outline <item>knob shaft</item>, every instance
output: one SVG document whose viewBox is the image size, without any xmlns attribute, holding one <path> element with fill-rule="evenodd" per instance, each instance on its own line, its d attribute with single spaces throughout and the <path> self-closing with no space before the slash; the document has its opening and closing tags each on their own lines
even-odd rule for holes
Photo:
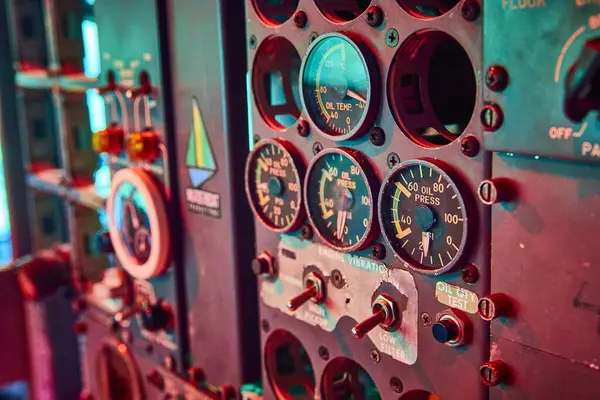
<svg viewBox="0 0 600 400">
<path fill-rule="evenodd" d="M 586 42 L 583 50 L 576 62 L 570 68 L 566 80 L 566 93 L 564 105 L 564 109 L 566 116 L 575 122 L 580 122 L 584 120 L 590 111 L 600 111 L 600 36 Z"/>
</svg>

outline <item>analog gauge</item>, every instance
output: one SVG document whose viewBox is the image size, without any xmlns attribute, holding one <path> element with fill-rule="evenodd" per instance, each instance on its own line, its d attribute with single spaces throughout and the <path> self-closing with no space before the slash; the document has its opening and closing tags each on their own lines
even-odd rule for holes
<svg viewBox="0 0 600 400">
<path fill-rule="evenodd" d="M 429 275 L 438 275 L 451 269 L 458 261 L 464 251 L 467 234 L 467 217 L 464 201 L 456 185 L 445 171 L 435 164 L 422 160 L 405 161 L 392 170 L 386 178 L 379 195 L 379 219 L 385 237 L 397 256 L 410 268 L 418 272 Z"/>
<path fill-rule="evenodd" d="M 303 219 L 304 211 L 301 205 L 302 200 L 301 195 L 302 182 L 301 178 L 304 174 L 304 170 L 302 160 L 290 143 L 282 139 L 266 139 L 258 142 L 248 159 L 246 167 L 246 190 L 249 201 L 255 215 L 268 228 L 276 232 L 287 232 L 298 228 Z"/>
<path fill-rule="evenodd" d="M 373 225 L 377 225 L 374 220 L 375 212 L 373 193 L 377 193 L 378 187 L 377 179 L 366 158 L 359 153 L 348 149 L 337 148 L 322 151 L 313 159 L 308 168 L 304 191 L 309 218 L 321 238 L 332 247 L 342 251 L 357 251 L 367 246 L 377 232 Z"/>
<path fill-rule="evenodd" d="M 167 267 L 170 239 L 168 222 L 165 205 L 164 197 L 156 182 L 145 171 L 138 169 L 121 169 L 112 178 L 110 195 L 107 201 L 107 211 L 110 237 L 117 257 L 120 263 L 127 272 L 135 278 L 146 279 L 158 275 Z"/>
<path fill-rule="evenodd" d="M 378 67 L 370 50 L 360 39 L 354 40 L 345 35 L 335 33 L 321 36 L 312 43 L 301 66 L 302 103 L 309 117 L 323 135 L 335 141 L 346 140 L 365 132 L 372 122 L 378 110 L 378 92 L 379 82 Z"/>
</svg>

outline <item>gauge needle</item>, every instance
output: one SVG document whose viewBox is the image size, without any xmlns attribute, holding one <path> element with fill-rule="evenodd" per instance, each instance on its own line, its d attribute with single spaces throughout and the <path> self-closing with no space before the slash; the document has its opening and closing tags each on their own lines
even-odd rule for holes
<svg viewBox="0 0 600 400">
<path fill-rule="evenodd" d="M 429 252 L 430 244 L 432 237 L 433 234 L 430 232 L 422 232 L 422 240 L 424 256 L 427 257 Z"/>
<path fill-rule="evenodd" d="M 136 231 L 140 226 L 140 220 L 138 215 L 137 210 L 130 198 L 127 202 L 127 207 L 129 211 L 132 222 L 133 227 Z"/>
<path fill-rule="evenodd" d="M 344 230 L 346 222 L 348 212 L 346 210 L 342 211 L 340 211 L 342 210 L 338 211 L 337 220 L 337 235 L 339 240 L 343 240 L 342 239 L 344 235 Z"/>
<path fill-rule="evenodd" d="M 354 91 L 350 89 L 348 89 L 346 93 L 346 95 L 359 101 L 365 103 L 367 102 L 361 95 Z"/>
</svg>

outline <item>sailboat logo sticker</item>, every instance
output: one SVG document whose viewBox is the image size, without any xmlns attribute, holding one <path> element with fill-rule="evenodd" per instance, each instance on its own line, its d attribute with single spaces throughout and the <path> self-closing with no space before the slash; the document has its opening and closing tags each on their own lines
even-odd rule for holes
<svg viewBox="0 0 600 400">
<path fill-rule="evenodd" d="M 190 180 L 192 187 L 186 188 L 186 198 L 188 205 L 188 209 L 193 212 L 217 218 L 221 218 L 220 199 L 220 195 L 202 189 L 202 186 L 216 174 L 218 169 L 216 163 L 203 121 L 198 102 L 196 98 L 192 98 L 192 119 L 188 138 L 186 158 L 186 164 Z"/>
</svg>

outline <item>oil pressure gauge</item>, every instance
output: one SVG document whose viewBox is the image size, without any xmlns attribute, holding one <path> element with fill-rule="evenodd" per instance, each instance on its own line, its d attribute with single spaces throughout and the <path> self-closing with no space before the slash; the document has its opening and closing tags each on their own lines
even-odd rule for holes
<svg viewBox="0 0 600 400">
<path fill-rule="evenodd" d="M 365 132 L 370 126 L 378 111 L 379 81 L 379 69 L 371 52 L 361 39 L 345 34 L 333 33 L 321 36 L 312 43 L 301 66 L 301 98 L 303 106 L 312 122 L 316 125 L 320 133 L 332 140 L 339 141 L 355 137 Z"/>
<path fill-rule="evenodd" d="M 412 270 L 428 275 L 439 275 L 453 268 L 459 261 L 465 249 L 467 233 L 467 215 L 463 198 L 456 184 L 444 170 L 436 163 L 423 160 L 412 160 L 401 163 L 387 175 L 379 195 L 379 220 L 385 237 L 397 256 Z"/>
<path fill-rule="evenodd" d="M 293 146 L 287 141 L 283 139 L 267 139 L 259 141 L 248 158 L 246 169 L 246 191 L 252 210 L 261 223 L 271 230 L 277 232 L 288 232 L 298 228 L 304 218 L 304 210 L 301 206 L 302 200 L 301 193 L 304 168 L 301 158 Z"/>
<path fill-rule="evenodd" d="M 322 151 L 313 159 L 308 168 L 304 191 L 309 218 L 318 234 L 327 244 L 336 249 L 347 252 L 360 250 L 367 246 L 377 233 L 375 217 L 376 213 L 373 197 L 378 189 L 378 183 L 374 173 L 365 157 L 360 153 L 348 149 L 338 148 L 333 148 Z"/>
</svg>

